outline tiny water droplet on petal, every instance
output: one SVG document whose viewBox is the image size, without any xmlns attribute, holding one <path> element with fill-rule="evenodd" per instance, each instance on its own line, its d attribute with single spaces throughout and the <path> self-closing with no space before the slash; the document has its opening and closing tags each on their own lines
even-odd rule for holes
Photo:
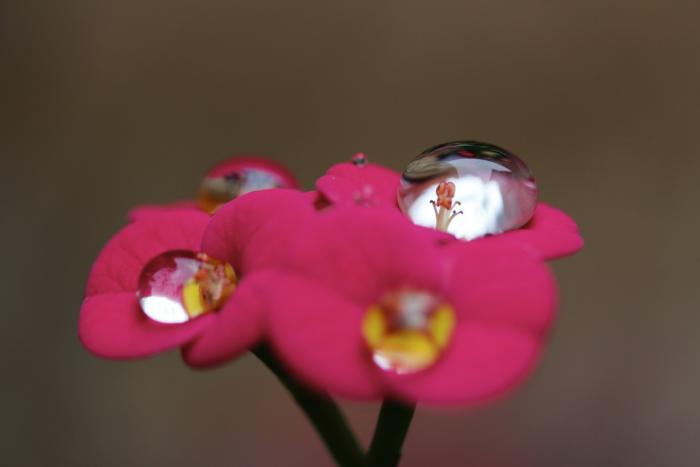
<svg viewBox="0 0 700 467">
<path fill-rule="evenodd" d="M 366 165 L 368 161 L 366 155 L 363 153 L 356 153 L 352 158 L 352 162 L 355 166 L 362 167 Z"/>
</svg>

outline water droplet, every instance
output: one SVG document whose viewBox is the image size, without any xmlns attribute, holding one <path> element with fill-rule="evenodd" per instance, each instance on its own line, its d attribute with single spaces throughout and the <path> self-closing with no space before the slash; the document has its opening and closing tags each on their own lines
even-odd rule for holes
<svg viewBox="0 0 700 467">
<path fill-rule="evenodd" d="M 366 165 L 368 161 L 366 155 L 363 153 L 356 153 L 352 158 L 352 163 L 356 166 L 361 167 Z"/>
<path fill-rule="evenodd" d="M 366 342 L 372 353 L 373 362 L 381 369 L 402 374 L 414 373 L 432 366 L 439 358 L 443 350 L 449 343 L 455 324 L 454 309 L 430 293 L 411 290 L 399 290 L 386 295 L 380 303 L 369 307 L 364 318 L 362 331 Z"/>
<path fill-rule="evenodd" d="M 144 313 L 152 320 L 163 323 L 180 323 L 188 321 L 206 313 L 219 309 L 233 292 L 237 282 L 235 273 L 230 264 L 216 260 L 205 254 L 182 250 L 172 250 L 159 255 L 152 259 L 143 269 L 140 276 L 138 294 L 140 305 Z"/>
<path fill-rule="evenodd" d="M 530 169 L 521 159 L 500 147 L 474 141 L 462 141 L 442 144 L 426 150 L 408 165 L 402 175 L 401 185 L 398 190 L 399 207 L 416 224 L 449 232 L 458 238 L 469 240 L 518 228 L 524 225 L 532 218 L 537 203 L 538 189 Z"/>
<path fill-rule="evenodd" d="M 224 204 L 243 194 L 260 190 L 276 188 L 290 188 L 289 184 L 281 177 L 271 170 L 266 170 L 260 167 L 239 167 L 224 174 L 211 175 L 205 176 L 201 183 L 197 199 L 200 209 L 212 213 Z"/>
</svg>

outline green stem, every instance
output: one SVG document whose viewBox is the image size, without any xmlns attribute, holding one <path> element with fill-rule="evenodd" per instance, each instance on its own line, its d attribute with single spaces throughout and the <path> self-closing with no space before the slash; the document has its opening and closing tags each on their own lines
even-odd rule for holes
<svg viewBox="0 0 700 467">
<path fill-rule="evenodd" d="M 266 345 L 262 345 L 253 350 L 254 354 L 271 370 L 290 393 L 311 422 L 332 456 L 340 467 L 363 467 L 365 463 L 363 450 L 354 435 L 340 409 L 334 401 L 326 396 L 313 391 L 304 386 L 289 374 Z"/>
<path fill-rule="evenodd" d="M 382 405 L 372 441 L 367 456 L 367 465 L 370 467 L 395 467 L 399 464 L 402 453 L 402 447 L 413 417 L 416 408 L 415 404 L 406 404 L 389 400 L 385 400 Z"/>
</svg>

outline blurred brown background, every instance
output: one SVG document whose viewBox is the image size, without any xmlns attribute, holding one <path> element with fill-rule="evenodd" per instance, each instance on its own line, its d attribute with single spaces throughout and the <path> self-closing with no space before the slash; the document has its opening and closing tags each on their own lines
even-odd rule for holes
<svg viewBox="0 0 700 467">
<path fill-rule="evenodd" d="M 328 165 L 364 150 L 372 160 L 398 169 L 424 148 L 447 140 L 473 138 L 498 143 L 524 156 L 536 173 L 544 200 L 566 209 L 580 224 L 587 243 L 584 253 L 554 264 L 562 292 L 561 316 L 543 365 L 522 391 L 503 403 L 471 412 L 420 409 L 407 441 L 405 466 L 550 467 L 587 466 L 700 466 L 700 389 L 698 291 L 699 252 L 697 127 L 700 116 L 698 3 L 658 1 L 401 1 L 388 2 L 270 1 L 53 1 L 0 3 L 0 44 L 3 98 L 0 131 L 3 268 L 1 278 L 3 303 L 0 414 L 0 464 L 4 466 L 322 466 L 330 463 L 312 430 L 273 378 L 250 357 L 213 372 L 191 372 L 174 353 L 133 364 L 96 360 L 81 348 L 76 337 L 76 320 L 84 282 L 93 258 L 111 234 L 123 225 L 128 207 L 146 201 L 163 202 L 192 196 L 203 170 L 234 153 L 263 153 L 289 165 L 309 188 Z M 370 436 L 376 406 L 348 403 L 347 410 L 364 441 Z"/>
</svg>

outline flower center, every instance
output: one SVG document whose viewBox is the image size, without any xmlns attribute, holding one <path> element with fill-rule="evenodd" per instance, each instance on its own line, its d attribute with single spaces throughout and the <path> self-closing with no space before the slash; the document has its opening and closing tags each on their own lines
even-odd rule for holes
<svg viewBox="0 0 700 467">
<path fill-rule="evenodd" d="M 143 312 L 152 320 L 163 323 L 180 323 L 188 321 L 209 312 L 219 309 L 231 295 L 236 287 L 237 279 L 233 267 L 228 263 L 214 259 L 205 254 L 182 250 L 174 250 L 158 255 L 143 268 L 139 280 L 138 297 Z"/>
<path fill-rule="evenodd" d="M 453 210 L 453 206 L 458 206 L 462 204 L 458 201 L 454 202 L 454 199 L 456 188 L 454 183 L 449 181 L 443 181 L 437 185 L 436 190 L 437 200 L 430 200 L 430 202 L 433 207 L 435 215 L 435 225 L 436 229 L 446 233 L 452 220 L 457 216 L 464 213 L 460 211 Z"/>
<path fill-rule="evenodd" d="M 286 187 L 285 182 L 279 177 L 271 172 L 263 170 L 247 168 L 235 171 L 222 176 L 210 176 L 204 178 L 200 187 L 197 200 L 199 208 L 209 213 L 213 213 L 224 204 L 233 199 L 239 196 L 249 192 L 267 189 Z"/>
<path fill-rule="evenodd" d="M 362 332 L 371 352 L 374 363 L 382 369 L 402 374 L 412 373 L 428 368 L 436 362 L 449 342 L 455 325 L 455 314 L 453 308 L 430 293 L 406 289 L 387 294 L 380 303 L 370 306 L 366 312 L 363 323 Z"/>
</svg>

